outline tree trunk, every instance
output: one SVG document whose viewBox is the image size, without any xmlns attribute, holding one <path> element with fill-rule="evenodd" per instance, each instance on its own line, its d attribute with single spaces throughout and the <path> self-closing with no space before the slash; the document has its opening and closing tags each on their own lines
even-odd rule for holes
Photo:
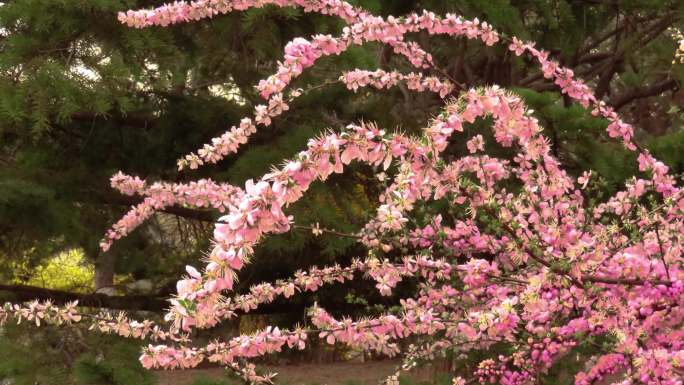
<svg viewBox="0 0 684 385">
<path fill-rule="evenodd" d="M 108 295 L 115 295 L 114 280 L 114 270 L 116 259 L 116 254 L 114 250 L 111 250 L 107 252 L 99 252 L 95 264 L 94 284 L 96 293 Z"/>
</svg>

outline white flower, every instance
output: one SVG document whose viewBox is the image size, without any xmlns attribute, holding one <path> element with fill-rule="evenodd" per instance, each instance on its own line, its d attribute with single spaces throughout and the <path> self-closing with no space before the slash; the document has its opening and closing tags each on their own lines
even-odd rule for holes
<svg viewBox="0 0 684 385">
<path fill-rule="evenodd" d="M 323 229 L 321 229 L 319 223 L 317 222 L 312 228 L 312 232 L 315 236 L 319 236 L 323 234 Z"/>
</svg>

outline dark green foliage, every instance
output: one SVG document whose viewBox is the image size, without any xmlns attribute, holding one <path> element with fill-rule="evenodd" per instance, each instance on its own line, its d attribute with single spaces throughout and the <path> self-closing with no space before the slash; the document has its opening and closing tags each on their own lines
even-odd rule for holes
<svg viewBox="0 0 684 385">
<path fill-rule="evenodd" d="M 399 379 L 399 384 L 402 385 L 448 385 L 453 384 L 453 377 L 444 373 L 443 375 L 438 375 L 434 380 L 430 381 L 417 381 L 409 377 L 405 376 L 401 376 Z"/>
<path fill-rule="evenodd" d="M 154 384 L 154 377 L 152 373 L 142 368 L 134 358 L 139 354 L 140 348 L 137 344 L 125 343 L 121 341 L 116 341 L 106 352 L 96 356 L 92 353 L 87 353 L 78 358 L 74 365 L 74 369 L 75 383 L 81 385 L 131 385 L 135 384 L 144 385 L 149 385 Z"/>
<path fill-rule="evenodd" d="M 154 375 L 141 367 L 137 359 L 140 349 L 139 343 L 110 336 L 94 336 L 83 329 L 59 329 L 53 328 L 37 329 L 29 325 L 7 325 L 0 333 L 0 377 L 0 381 L 10 380 L 17 385 L 149 385 L 155 384 Z"/>
<path fill-rule="evenodd" d="M 65 368 L 62 360 L 55 348 L 58 337 L 52 334 L 40 332 L 40 338 L 27 334 L 25 328 L 15 327 L 8 327 L 3 329 L 0 335 L 0 356 L 4 359 L 0 360 L 0 380 L 12 379 L 16 385 L 32 385 L 36 383 L 59 384 L 66 383 L 68 376 L 68 372 Z"/>
<path fill-rule="evenodd" d="M 231 381 L 224 379 L 217 379 L 204 377 L 200 377 L 187 385 L 233 385 L 237 383 L 238 382 Z"/>
</svg>

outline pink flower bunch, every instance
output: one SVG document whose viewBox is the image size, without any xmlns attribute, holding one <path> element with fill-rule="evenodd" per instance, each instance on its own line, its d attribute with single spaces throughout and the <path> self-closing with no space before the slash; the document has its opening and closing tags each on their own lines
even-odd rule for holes
<svg viewBox="0 0 684 385">
<path fill-rule="evenodd" d="M 140 359 L 141 364 L 148 369 L 160 367 L 163 367 L 171 369 L 185 369 L 195 367 L 204 358 L 194 350 L 190 349 L 176 349 L 176 348 L 164 345 L 148 345 Z"/>
<path fill-rule="evenodd" d="M 476 135 L 476 136 L 469 140 L 466 144 L 467 147 L 470 153 L 473 154 L 479 151 L 484 151 L 484 140 L 482 136 L 480 135 Z"/>
<path fill-rule="evenodd" d="M 521 385 L 530 383 L 532 379 L 529 372 L 511 370 L 508 366 L 509 358 L 499 355 L 497 360 L 491 359 L 487 359 L 482 361 L 475 372 L 475 376 L 480 384 L 495 383 L 499 383 L 503 385 Z"/>
<path fill-rule="evenodd" d="M 637 362 L 639 380 L 645 383 L 660 383 L 670 385 L 681 385 L 684 381 L 684 376 L 681 375 L 682 360 L 684 360 L 684 350 L 670 351 L 663 349 L 653 349 L 644 354 L 642 359 Z"/>
<path fill-rule="evenodd" d="M 19 323 L 25 320 L 33 323 L 37 326 L 45 325 L 68 325 L 81 322 L 90 322 L 90 330 L 95 330 L 107 334 L 114 334 L 128 338 L 162 340 L 179 340 L 179 336 L 164 331 L 160 326 L 149 320 L 139 321 L 126 317 L 125 313 L 120 313 L 115 316 L 109 313 L 102 313 L 95 315 L 84 313 L 79 310 L 77 301 L 58 306 L 50 301 L 39 302 L 33 301 L 23 305 L 13 304 L 6 304 L 0 311 L 0 326 L 12 319 Z"/>
<path fill-rule="evenodd" d="M 211 163 L 215 163 L 228 154 L 236 152 L 239 146 L 247 142 L 249 136 L 256 132 L 256 127 L 251 118 L 243 118 L 238 126 L 233 126 L 230 130 L 219 137 L 212 139 L 212 144 L 205 144 L 202 149 L 198 150 L 197 154 L 189 154 L 178 161 L 178 167 L 180 171 L 186 167 L 195 169 L 206 162 Z M 273 116 L 267 115 L 271 110 L 264 106 L 260 105 L 255 108 L 255 119 L 257 123 L 270 124 L 270 120 Z M 272 110 L 274 112 L 280 112 L 285 110 L 284 106 L 276 104 Z"/>
<path fill-rule="evenodd" d="M 343 37 L 316 36 L 312 42 L 299 38 L 287 47 L 285 62 L 281 64 L 277 73 L 268 79 L 261 81 L 258 87 L 264 97 L 280 91 L 296 77 L 300 74 L 304 67 L 311 65 L 319 57 L 331 54 L 338 54 L 352 44 L 361 44 L 367 41 L 378 41 L 392 45 L 397 53 L 404 54 L 410 62 L 419 68 L 432 65 L 432 58 L 413 43 L 403 43 L 403 36 L 407 33 L 424 29 L 433 34 L 444 34 L 480 39 L 489 45 L 499 42 L 498 34 L 486 23 L 480 23 L 477 19 L 470 21 L 451 14 L 441 18 L 433 13 L 425 11 L 422 15 L 412 14 L 402 19 L 390 17 L 386 20 L 361 12 L 349 12 L 350 7 L 339 1 L 330 3 L 325 1 L 300 3 L 296 1 L 281 1 L 271 3 L 278 6 L 303 6 L 306 11 L 316 11 L 338 15 L 348 22 L 355 22 L 344 30 Z M 508 48 L 518 54 L 527 52 L 538 60 L 546 78 L 555 78 L 562 91 L 586 106 L 596 105 L 592 112 L 608 119 L 611 123 L 608 130 L 610 134 L 621 136 L 628 148 L 634 149 L 632 127 L 621 121 L 613 111 L 594 98 L 588 86 L 574 78 L 571 70 L 559 67 L 557 63 L 548 60 L 548 52 L 536 50 L 533 43 L 523 43 L 515 38 Z M 208 3 L 204 0 L 188 3 L 176 3 L 156 10 L 132 12 L 129 16 L 119 15 L 122 21 L 130 24 L 129 20 L 147 20 L 149 24 L 132 23 L 138 26 L 158 24 L 157 13 L 164 14 L 178 13 L 178 17 L 166 17 L 165 19 L 181 21 L 187 19 L 188 9 L 202 9 L 193 13 L 198 18 L 206 17 L 231 11 L 233 6 L 224 1 L 219 1 L 220 5 Z M 236 143 L 228 136 L 213 139 L 213 144 L 203 147 L 204 153 L 199 155 L 191 154 L 179 161 L 179 167 L 196 166 L 205 161 L 213 163 L 219 160 L 228 153 L 214 150 L 216 146 L 223 148 L 222 141 L 227 139 L 229 144 Z M 244 9 L 255 6 L 263 6 L 266 2 L 242 2 L 234 9 Z M 266 116 L 262 106 L 257 113 L 265 125 L 270 124 L 270 117 Z"/>
<path fill-rule="evenodd" d="M 424 227 L 415 229 L 410 232 L 410 236 L 402 239 L 403 242 L 407 242 L 415 248 L 426 249 L 432 246 L 433 247 L 441 246 L 445 251 L 449 251 L 459 255 L 464 255 L 468 253 L 496 253 L 499 249 L 501 241 L 494 238 L 486 234 L 481 234 L 477 226 L 472 220 L 464 221 L 457 221 L 454 227 L 449 227 L 441 225 L 442 217 L 439 215 L 433 219 L 432 223 Z"/>
<path fill-rule="evenodd" d="M 422 92 L 428 90 L 438 94 L 442 99 L 454 91 L 454 86 L 448 81 L 442 82 L 439 78 L 431 76 L 427 78 L 421 74 L 412 72 L 407 75 L 402 74 L 396 71 L 387 72 L 383 70 L 369 71 L 357 69 L 353 71 L 345 72 L 339 79 L 345 84 L 347 88 L 355 92 L 362 87 L 372 86 L 377 89 L 383 89 L 392 87 L 397 85 L 402 81 L 406 82 L 407 88 L 418 92 Z"/>
<path fill-rule="evenodd" d="M 180 183 L 167 183 L 157 182 L 149 186 L 139 177 L 132 177 L 119 172 L 111 178 L 111 186 L 127 196 L 139 195 L 145 198 L 130 211 L 109 230 L 101 244 L 101 248 L 106 251 L 111 245 L 113 241 L 127 235 L 149 218 L 156 212 L 175 205 L 197 208 L 212 208 L 222 212 L 226 211 L 229 206 L 241 196 L 242 190 L 231 185 L 218 183 L 208 179 L 203 179 L 186 184 Z"/>
<path fill-rule="evenodd" d="M 261 7 L 270 4 L 282 7 L 289 6 L 301 6 L 305 11 L 338 16 L 348 22 L 354 21 L 356 17 L 364 12 L 344 1 L 336 0 L 328 0 L 308 1 L 300 0 L 296 1 L 280 0 L 241 0 L 237 1 L 225 0 L 198 0 L 193 2 L 179 1 L 164 5 L 153 10 L 145 10 L 120 12 L 118 16 L 119 21 L 131 27 L 140 28 L 151 26 L 163 26 L 208 18 L 231 12 L 244 10 L 255 7 Z"/>
<path fill-rule="evenodd" d="M 618 353 L 611 353 L 599 357 L 595 364 L 587 373 L 583 372 L 578 373 L 575 378 L 575 385 L 589 385 L 601 380 L 604 377 L 609 374 L 613 374 L 627 364 L 627 361 L 623 355 Z"/>
</svg>

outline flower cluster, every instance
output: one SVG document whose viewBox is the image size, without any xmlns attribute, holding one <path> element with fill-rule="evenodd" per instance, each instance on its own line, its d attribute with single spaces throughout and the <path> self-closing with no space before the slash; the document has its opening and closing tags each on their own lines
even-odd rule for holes
<svg viewBox="0 0 684 385">
<path fill-rule="evenodd" d="M 23 319 L 38 326 L 43 324 L 50 325 L 69 325 L 81 322 L 89 322 L 89 328 L 107 334 L 114 334 L 128 338 L 160 340 L 181 340 L 182 336 L 164 331 L 162 327 L 149 320 L 139 321 L 129 318 L 123 312 L 115 315 L 104 312 L 94 315 L 81 312 L 78 308 L 78 302 L 73 302 L 58 306 L 50 301 L 41 302 L 34 301 L 21 305 L 7 303 L 0 311 L 0 326 L 11 320 L 21 323 Z"/>
<path fill-rule="evenodd" d="M 344 73 L 340 78 L 347 88 L 355 92 L 361 87 L 371 86 L 377 89 L 389 88 L 395 86 L 404 81 L 408 89 L 413 91 L 422 92 L 428 90 L 438 94 L 442 99 L 454 91 L 454 86 L 448 81 L 443 82 L 437 77 L 432 76 L 426 77 L 418 73 L 410 73 L 405 75 L 397 71 L 388 72 L 383 70 L 369 71 L 359 70 L 355 70 Z"/>
<path fill-rule="evenodd" d="M 627 364 L 627 362 L 622 354 L 616 353 L 612 353 L 600 357 L 588 373 L 581 372 L 577 374 L 575 384 L 578 385 L 588 385 L 600 380 L 606 375 L 613 373 Z"/>
<path fill-rule="evenodd" d="M 673 61 L 673 64 L 684 64 L 684 34 L 678 29 L 672 28 L 670 32 L 671 32 L 673 39 L 677 42 L 677 47 Z"/>
<path fill-rule="evenodd" d="M 281 91 L 320 57 L 340 53 L 352 45 L 373 41 L 377 41 L 392 45 L 396 52 L 404 54 L 412 64 L 419 68 L 432 65 L 432 59 L 415 45 L 403 42 L 403 36 L 408 33 L 426 30 L 432 34 L 444 34 L 482 40 L 486 45 L 492 45 L 500 40 L 499 34 L 489 25 L 478 20 L 465 20 L 452 14 L 442 18 L 426 10 L 422 15 L 413 14 L 401 19 L 390 17 L 386 20 L 362 12 L 358 13 L 354 24 L 344 29 L 343 35 L 338 38 L 327 35 L 316 35 L 311 42 L 299 37 L 286 46 L 285 61 L 281 63 L 276 74 L 260 82 L 257 87 L 265 98 L 272 96 L 282 101 Z M 610 121 L 608 132 L 612 137 L 621 137 L 628 148 L 633 149 L 637 147 L 632 143 L 633 127 L 621 120 L 612 109 L 596 99 L 587 85 L 574 78 L 574 73 L 548 58 L 548 52 L 535 49 L 533 43 L 526 43 L 514 38 L 508 48 L 520 56 L 526 52 L 538 61 L 545 77 L 553 78 L 563 93 L 577 100 L 586 107 L 593 105 L 592 114 L 606 118 Z M 240 142 L 234 137 L 235 126 L 229 132 L 218 138 L 213 139 L 211 145 L 205 145 L 199 154 L 191 154 L 179 161 L 179 167 L 183 168 L 187 166 L 196 167 L 204 162 L 214 163 L 223 158 L 229 151 L 223 151 Z M 270 124 L 270 116 L 266 116 L 266 106 L 257 106 L 257 116 L 262 116 L 262 122 L 266 125 Z M 280 6 L 301 6 L 296 2 L 275 2 Z M 150 12 L 154 16 L 154 11 L 138 11 L 143 13 Z M 200 2 L 190 3 L 201 7 Z M 311 2 L 320 5 L 327 2 Z M 275 111 L 283 110 L 277 107 Z"/>
<path fill-rule="evenodd" d="M 180 183 L 168 183 L 156 182 L 149 186 L 138 177 L 129 176 L 120 172 L 111 177 L 111 186 L 123 194 L 131 196 L 138 195 L 144 197 L 141 203 L 135 206 L 109 230 L 100 246 L 104 251 L 108 250 L 113 241 L 125 236 L 147 220 L 156 212 L 175 205 L 196 208 L 211 208 L 223 213 L 232 203 L 237 201 L 242 193 L 240 188 L 227 184 L 217 183 L 208 179 L 203 179 L 186 184 Z"/>
</svg>

